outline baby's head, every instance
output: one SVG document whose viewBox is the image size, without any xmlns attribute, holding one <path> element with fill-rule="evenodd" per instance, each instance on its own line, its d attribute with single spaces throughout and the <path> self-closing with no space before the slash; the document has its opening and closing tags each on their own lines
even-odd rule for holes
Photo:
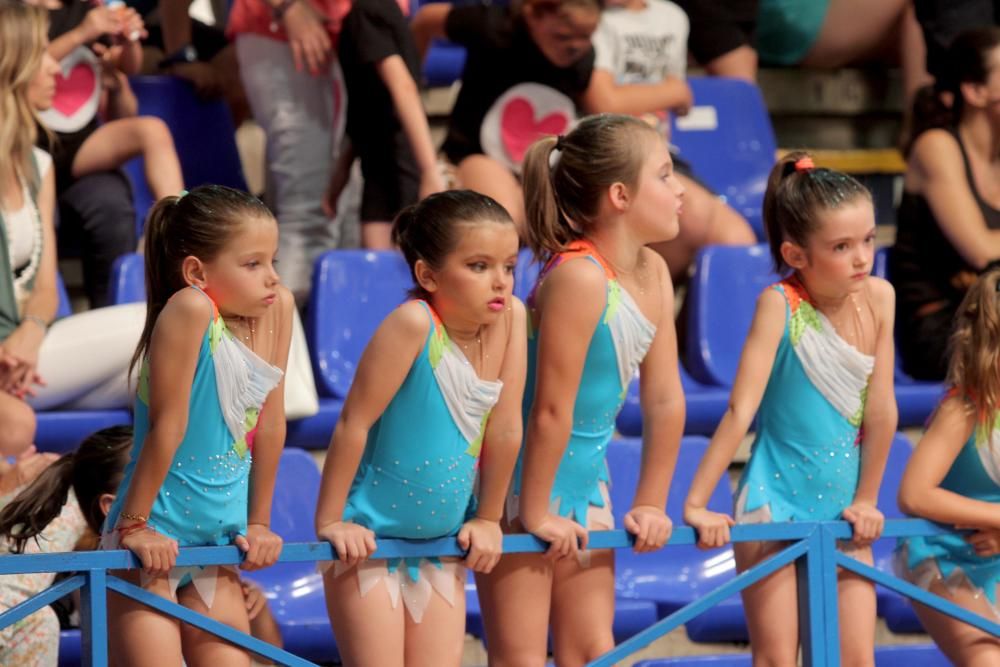
<svg viewBox="0 0 1000 667">
<path fill-rule="evenodd" d="M 1000 299 L 1000 266 L 994 265 L 981 274 L 967 291 L 955 315 L 954 327 L 949 344 L 949 357 L 947 383 L 963 392 L 976 407 L 979 425 L 992 430 L 994 418 L 1000 405 Z"/>
<path fill-rule="evenodd" d="M 851 176 L 831 169 L 814 167 L 811 156 L 803 152 L 794 152 L 779 161 L 771 171 L 763 204 L 763 217 L 775 270 L 780 274 L 788 271 L 817 272 L 820 280 L 831 280 L 845 285 L 860 284 L 870 271 L 874 253 L 875 221 L 871 195 L 867 188 Z"/>
<path fill-rule="evenodd" d="M 524 0 L 520 5 L 520 11 L 532 40 L 546 58 L 555 66 L 564 68 L 571 66 L 587 54 L 592 47 L 590 39 L 597 27 L 600 19 L 601 6 L 599 0 Z"/>
<path fill-rule="evenodd" d="M 439 310 L 457 308 L 470 319 L 485 324 L 505 307 L 511 294 L 518 249 L 518 238 L 516 228 L 508 212 L 489 196 L 467 190 L 452 190 L 432 195 L 400 212 L 393 224 L 392 237 L 407 261 L 414 281 L 413 296 L 427 300 Z"/>
<path fill-rule="evenodd" d="M 628 214 L 631 234 L 645 244 L 670 240 L 678 234 L 678 217 L 684 189 L 674 176 L 672 160 L 664 140 L 650 125 L 632 116 L 600 114 L 583 118 L 572 131 L 562 138 L 548 137 L 536 141 L 526 153 L 523 169 L 526 217 L 526 242 L 536 256 L 541 259 L 564 250 L 569 243 L 584 236 L 603 219 L 614 213 Z"/>
</svg>

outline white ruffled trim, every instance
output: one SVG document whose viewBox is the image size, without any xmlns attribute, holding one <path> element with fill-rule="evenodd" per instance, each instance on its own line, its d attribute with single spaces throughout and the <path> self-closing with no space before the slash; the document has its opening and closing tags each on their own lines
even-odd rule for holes
<svg viewBox="0 0 1000 667">
<path fill-rule="evenodd" d="M 268 395 L 279 383 L 283 375 L 281 369 L 266 362 L 230 333 L 228 329 L 224 328 L 213 354 L 213 359 L 220 406 L 225 421 L 235 442 L 241 442 L 247 433 L 246 424 L 247 410 L 251 408 L 261 409 Z"/>
<path fill-rule="evenodd" d="M 335 578 L 356 568 L 360 596 L 365 597 L 380 581 L 384 581 L 392 608 L 397 608 L 400 596 L 408 612 L 415 623 L 420 623 L 435 590 L 450 606 L 454 607 L 456 590 L 462 581 L 461 590 L 464 595 L 465 567 L 460 561 L 443 561 L 437 564 L 423 558 L 418 566 L 419 578 L 415 581 L 411 579 L 405 562 L 400 562 L 394 571 L 390 572 L 386 560 L 368 560 L 356 566 L 350 566 L 338 561 L 322 561 L 318 563 L 319 570 L 325 574 L 332 566 Z"/>
<path fill-rule="evenodd" d="M 1000 429 L 993 429 L 990 434 L 989 438 L 984 442 L 976 442 L 975 448 L 981 463 L 984 470 L 994 483 L 1000 486 Z"/>
<path fill-rule="evenodd" d="M 822 332 L 806 325 L 797 344 L 793 347 L 809 380 L 845 419 L 851 420 L 857 416 L 862 408 L 864 394 L 874 367 L 875 357 L 862 353 L 842 339 L 824 314 L 817 310 L 816 314 L 822 325 Z"/>
<path fill-rule="evenodd" d="M 620 379 L 620 384 L 623 390 L 628 387 L 639 365 L 644 358 L 655 336 L 656 326 L 645 317 L 627 290 L 618 285 L 616 288 L 619 293 L 619 307 L 616 314 L 608 323 L 614 344 Z"/>
<path fill-rule="evenodd" d="M 468 443 L 475 443 L 480 437 L 484 418 L 498 402 L 503 385 L 501 380 L 487 381 L 478 377 L 468 360 L 462 355 L 453 342 L 449 341 L 439 363 L 433 370 L 436 379 L 452 418 Z M 432 335 L 438 335 L 435 331 Z"/>
<path fill-rule="evenodd" d="M 931 593 L 933 586 L 936 582 L 941 582 L 952 596 L 964 592 L 970 595 L 975 599 L 982 599 L 992 612 L 994 621 L 1000 621 L 1000 609 L 990 601 L 985 592 L 971 581 L 961 567 L 956 566 L 948 577 L 943 577 L 937 558 L 932 557 L 925 559 L 919 563 L 911 570 L 908 566 L 909 558 L 907 546 L 905 544 L 895 552 L 893 564 L 896 574 L 905 580 Z"/>
</svg>

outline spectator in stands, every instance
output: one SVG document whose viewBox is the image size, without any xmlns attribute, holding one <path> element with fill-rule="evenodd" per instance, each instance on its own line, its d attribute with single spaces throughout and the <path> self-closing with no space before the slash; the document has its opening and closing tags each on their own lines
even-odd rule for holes
<svg viewBox="0 0 1000 667">
<path fill-rule="evenodd" d="M 228 39 L 224 30 L 224 16 L 216 16 L 217 25 L 209 25 L 189 15 L 191 0 L 129 0 L 128 4 L 138 10 L 147 24 L 149 34 L 143 45 L 148 61 L 142 71 L 149 73 L 165 73 L 185 79 L 192 83 L 200 96 L 207 98 L 223 97 L 229 106 L 236 128 L 249 117 L 249 108 L 240 78 L 235 46 Z M 214 10 L 221 3 L 212 3 Z"/>
<path fill-rule="evenodd" d="M 923 38 L 916 20 L 911 0 L 883 0 L 877 3 L 866 0 L 759 0 L 755 43 L 761 65 L 782 66 L 801 66 L 833 69 L 875 61 L 900 63 L 904 89 L 908 102 L 919 87 L 927 82 Z"/>
<path fill-rule="evenodd" d="M 0 456 L 13 455 L 30 447 L 35 435 L 34 409 L 60 406 L 95 407 L 125 407 L 128 403 L 127 370 L 129 354 L 141 332 L 144 307 L 134 305 L 105 308 L 69 317 L 52 325 L 58 302 L 55 236 L 53 213 L 56 196 L 51 156 L 34 146 L 38 130 L 35 111 L 52 105 L 58 64 L 45 52 L 47 21 L 44 9 L 4 0 L 0 2 L 0 225 L 5 233 L 0 233 L 0 424 Z"/>
<path fill-rule="evenodd" d="M 118 426 L 101 430 L 87 437 L 76 450 L 63 456 L 36 453 L 33 449 L 20 457 L 0 478 L 0 555 L 11 553 L 55 553 L 96 548 L 98 534 L 121 482 L 132 442 L 132 427 Z M 0 631 L 0 664 L 53 667 L 57 664 L 60 625 L 51 607 L 46 607 Z M 0 610 L 9 609 L 51 585 L 55 576 L 52 572 L 0 576 Z M 261 589 L 245 579 L 243 589 L 251 625 L 251 634 L 280 647 L 282 640 Z"/>
<path fill-rule="evenodd" d="M 947 65 L 947 50 L 955 38 L 961 33 L 971 29 L 993 25 L 1000 25 L 1000 4 L 995 0 L 913 0 L 916 18 L 922 30 L 926 48 L 928 73 L 935 78 L 939 77 Z"/>
<path fill-rule="evenodd" d="M 275 213 L 281 229 L 279 254 L 283 283 L 291 289 L 300 303 L 305 303 L 315 257 L 336 245 L 343 234 L 323 210 L 324 193 L 330 182 L 332 167 L 342 138 L 345 106 L 342 75 L 335 58 L 335 44 L 343 18 L 350 8 L 350 0 L 234 0 L 227 32 L 235 40 L 240 72 L 254 119 L 266 132 L 266 202 Z"/>
<path fill-rule="evenodd" d="M 436 160 L 435 150 L 419 94 L 420 62 L 407 22 L 396 0 L 356 0 L 345 20 L 339 43 L 339 56 L 347 91 L 347 136 L 324 201 L 326 214 L 334 218 L 339 196 L 346 183 L 355 157 L 360 157 L 364 185 L 360 212 L 362 245 L 367 248 L 386 249 L 391 247 L 391 222 L 401 209 L 432 193 L 444 190 L 444 182 Z"/>
<path fill-rule="evenodd" d="M 131 157 L 143 156 L 150 188 L 155 198 L 177 193 L 183 186 L 180 167 L 169 129 L 158 118 L 137 117 L 137 103 L 126 76 L 138 72 L 143 56 L 138 38 L 146 33 L 141 19 L 133 9 L 118 10 L 102 4 L 95 6 L 84 0 L 47 0 L 39 3 L 50 9 L 49 54 L 59 62 L 62 71 L 57 80 L 55 102 L 40 114 L 41 121 L 51 132 L 39 132 L 40 146 L 54 156 L 61 247 L 68 249 L 82 242 L 79 252 L 83 260 L 85 285 L 92 307 L 106 305 L 112 263 L 117 256 L 135 250 L 135 218 L 129 182 L 119 170 Z"/>
<path fill-rule="evenodd" d="M 427 4 L 415 15 L 412 26 L 421 57 L 425 55 L 432 38 L 444 37 L 468 49 L 460 92 L 453 108 L 442 152 L 455 168 L 456 186 L 488 194 L 507 210 L 521 230 L 526 216 L 518 174 L 525 151 L 541 135 L 567 132 L 575 118 L 575 108 L 589 85 L 595 57 L 590 40 L 600 18 L 599 0 L 527 0 L 515 8 L 479 4 L 456 7 L 443 3 Z"/>
<path fill-rule="evenodd" d="M 897 217 L 898 227 L 896 242 L 890 261 L 890 274 L 898 292 L 897 312 L 899 350 L 904 371 L 919 379 L 940 380 L 945 376 L 947 343 L 958 306 L 979 271 L 1000 257 L 1000 113 L 1000 27 L 987 27 L 961 33 L 949 48 L 944 67 L 933 86 L 922 90 L 915 102 L 913 135 L 909 145 L 904 190 Z"/>
<path fill-rule="evenodd" d="M 689 47 L 694 58 L 710 75 L 737 78 L 752 82 L 756 80 L 758 61 L 757 53 L 753 45 L 759 0 L 676 0 L 691 20 Z"/>
<path fill-rule="evenodd" d="M 669 0 L 610 0 L 605 6 L 598 29 L 594 34 L 595 67 L 582 101 L 587 112 L 641 114 L 669 134 L 668 112 L 685 115 L 693 103 L 691 91 L 685 80 L 689 21 L 681 8 Z M 743 217 L 717 197 L 698 181 L 689 164 L 682 159 L 676 150 L 672 150 L 674 172 L 685 189 L 684 207 L 681 214 L 679 235 L 668 242 L 656 244 L 654 248 L 665 258 L 675 284 L 684 282 L 697 249 L 708 244 L 752 244 L 757 242 L 755 233 Z"/>
</svg>

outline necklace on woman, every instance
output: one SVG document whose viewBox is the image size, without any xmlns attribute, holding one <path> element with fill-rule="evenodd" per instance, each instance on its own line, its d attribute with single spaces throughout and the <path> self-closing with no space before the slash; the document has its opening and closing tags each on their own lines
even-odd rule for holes
<svg viewBox="0 0 1000 667">
<path fill-rule="evenodd" d="M 28 209 L 32 228 L 32 244 L 31 253 L 28 263 L 18 271 L 13 265 L 13 256 L 16 232 L 13 225 L 8 222 L 3 225 L 7 236 L 8 254 L 8 260 L 13 276 L 13 290 L 17 306 L 20 311 L 30 293 L 28 286 L 33 280 L 37 273 L 41 260 L 43 239 L 40 212 L 26 184 L 22 184 L 22 191 L 23 207 Z"/>
<path fill-rule="evenodd" d="M 609 255 L 602 250 L 595 241 L 591 241 L 592 244 L 604 260 L 613 270 L 616 278 L 620 276 L 630 278 L 632 278 L 640 295 L 644 295 L 646 283 L 647 275 L 645 271 L 647 264 L 644 254 L 640 250 L 640 256 L 631 270 L 627 271 L 619 267 L 611 260 Z"/>
<path fill-rule="evenodd" d="M 484 349 L 482 341 L 482 325 L 477 330 L 474 336 L 474 341 L 465 342 L 457 341 L 462 349 L 467 363 L 472 366 L 477 375 L 482 373 L 485 367 L 485 360 L 489 356 L 484 354 Z M 478 349 L 478 368 L 472 361 L 472 356 L 469 348 L 474 342 Z"/>
</svg>

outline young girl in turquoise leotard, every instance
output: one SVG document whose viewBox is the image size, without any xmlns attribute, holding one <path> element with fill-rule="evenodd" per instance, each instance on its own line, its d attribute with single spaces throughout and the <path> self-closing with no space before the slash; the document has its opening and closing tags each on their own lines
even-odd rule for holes
<svg viewBox="0 0 1000 667">
<path fill-rule="evenodd" d="M 800 153 L 788 156 L 773 168 L 764 200 L 764 219 L 776 272 L 788 276 L 762 292 L 736 375 L 729 406 L 698 469 L 686 501 L 685 521 L 697 530 L 701 547 L 712 548 L 728 543 L 732 517 L 705 509 L 712 490 L 724 473 L 757 414 L 756 434 L 749 460 L 737 487 L 735 523 L 847 520 L 853 524 L 854 540 L 843 547 L 861 560 L 871 563 L 870 545 L 881 533 L 883 518 L 875 504 L 897 418 L 893 387 L 893 288 L 884 280 L 870 276 L 874 255 L 875 221 L 870 193 L 857 181 L 842 173 L 814 166 L 810 156 Z M 798 622 L 788 611 L 796 608 L 796 575 L 791 565 L 742 591 L 755 664 L 795 666 L 798 653 Z M 875 592 L 871 582 L 842 571 L 839 580 L 841 651 L 844 665 L 872 665 L 874 660 Z M 734 545 L 738 570 L 746 570 L 781 548 L 780 543 L 754 542 Z"/>
<path fill-rule="evenodd" d="M 1000 345 L 1000 269 L 994 268 L 983 273 L 968 291 L 957 311 L 951 342 L 947 382 L 950 388 L 931 420 L 904 473 L 899 492 L 899 505 L 908 513 L 972 532 L 901 540 L 897 553 L 897 572 L 906 579 L 995 622 L 1000 620 L 997 592 L 1000 581 L 1000 384 L 997 356 Z M 913 605 L 923 625 L 948 658 L 956 665 L 1000 665 L 1000 639 L 922 605 Z"/>
<path fill-rule="evenodd" d="M 465 567 L 488 573 L 499 561 L 502 539 L 499 522 L 521 435 L 520 407 L 525 371 L 525 307 L 511 294 L 518 249 L 517 232 L 508 213 L 489 197 L 469 191 L 451 191 L 433 195 L 399 213 L 392 232 L 409 265 L 414 279 L 413 299 L 399 306 L 382 322 L 365 350 L 334 433 L 326 460 L 316 518 L 317 535 L 331 542 L 340 560 L 325 568 L 324 581 L 329 612 L 342 659 L 348 667 L 398 665 L 460 665 L 465 634 Z M 379 538 L 427 539 L 454 535 L 468 554 L 463 563 L 457 559 L 368 560 Z"/>
<path fill-rule="evenodd" d="M 280 283 L 274 267 L 278 232 L 274 217 L 261 202 L 245 193 L 218 186 L 203 186 L 181 196 L 164 198 L 153 208 L 146 226 L 147 321 L 132 363 L 139 366 L 132 452 L 118 493 L 105 521 L 102 544 L 105 548 L 128 548 L 142 561 L 143 573 L 122 575 L 153 592 L 248 633 L 249 623 L 238 574 L 228 567 L 174 568 L 179 546 L 235 544 L 247 553 L 242 568 L 253 569 L 273 564 L 281 552 L 281 539 L 269 530 L 271 497 L 285 433 L 282 377 L 289 350 L 294 304 L 290 293 Z M 110 650 L 123 665 L 178 665 L 215 663 L 250 666 L 247 652 L 126 598 L 109 596 Z"/>
</svg>

